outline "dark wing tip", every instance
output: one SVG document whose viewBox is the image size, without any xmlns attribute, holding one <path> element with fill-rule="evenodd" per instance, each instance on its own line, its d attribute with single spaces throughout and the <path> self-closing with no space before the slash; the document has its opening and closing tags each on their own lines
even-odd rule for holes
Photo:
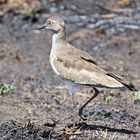
<svg viewBox="0 0 140 140">
<path fill-rule="evenodd" d="M 130 83 L 127 85 L 124 84 L 129 90 L 134 91 L 138 91 L 132 83 Z"/>
<path fill-rule="evenodd" d="M 124 79 L 122 79 L 116 75 L 112 73 L 107 73 L 107 75 L 112 77 L 119 81 L 121 83 L 130 90 L 133 91 L 138 91 L 132 83 L 129 83 L 125 81 L 122 80 Z"/>
</svg>

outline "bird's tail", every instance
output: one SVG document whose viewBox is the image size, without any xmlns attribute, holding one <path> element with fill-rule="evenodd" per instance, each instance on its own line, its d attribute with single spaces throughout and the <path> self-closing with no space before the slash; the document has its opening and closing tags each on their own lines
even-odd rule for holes
<svg viewBox="0 0 140 140">
<path fill-rule="evenodd" d="M 112 73 L 108 73 L 106 74 L 116 79 L 117 80 L 130 90 L 133 91 L 138 91 L 133 84 L 123 80 L 122 77 L 116 75 Z"/>
<path fill-rule="evenodd" d="M 132 83 L 127 83 L 129 84 L 121 82 L 122 84 L 126 86 L 129 90 L 134 91 L 138 91 Z"/>
</svg>

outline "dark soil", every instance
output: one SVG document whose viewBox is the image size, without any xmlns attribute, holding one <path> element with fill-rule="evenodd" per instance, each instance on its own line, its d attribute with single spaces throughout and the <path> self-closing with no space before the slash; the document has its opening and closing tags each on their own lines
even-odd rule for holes
<svg viewBox="0 0 140 140">
<path fill-rule="evenodd" d="M 78 109 L 93 93 L 92 89 L 79 88 L 75 94 L 78 104 L 77 109 L 73 108 L 73 104 L 70 96 L 67 95 L 67 90 L 65 86 L 57 76 L 53 72 L 49 63 L 49 55 L 51 47 L 51 41 L 52 33 L 45 31 L 39 32 L 35 30 L 36 27 L 44 22 L 50 15 L 61 15 L 72 20 L 74 15 L 103 14 L 108 12 L 104 11 L 93 2 L 89 0 L 85 2 L 80 0 L 76 0 L 67 2 L 63 1 L 53 3 L 49 6 L 47 11 L 40 15 L 37 21 L 33 22 L 30 18 L 27 18 L 23 15 L 12 12 L 6 13 L 0 16 L 0 82 L 14 85 L 14 89 L 9 94 L 1 95 L 0 98 L 0 140 L 45 140 L 49 139 L 54 140 L 64 140 L 68 139 L 75 140 L 91 140 L 95 139 L 100 140 L 126 140 L 140 140 L 140 103 L 133 100 L 133 93 L 129 91 L 121 91 L 115 90 L 111 91 L 101 90 L 101 94 L 84 109 L 84 114 L 90 118 L 84 122 L 80 120 L 77 124 L 77 128 L 73 133 L 72 131 L 73 115 L 72 117 L 73 110 L 78 112 Z M 127 80 L 132 82 L 140 90 L 140 30 L 122 29 L 108 29 L 103 33 L 99 34 L 93 33 L 92 35 L 89 29 L 82 27 L 77 27 L 75 24 L 67 22 L 66 28 L 67 34 L 67 40 L 69 41 L 78 48 L 88 52 L 98 61 L 100 65 L 106 69 L 126 78 Z M 102 99 L 105 94 L 113 95 L 113 100 L 108 103 Z M 136 8 L 135 4 L 131 2 L 127 7 L 130 8 Z M 67 96 L 65 102 L 59 103 Z M 79 8 L 73 8 L 74 6 Z"/>
</svg>

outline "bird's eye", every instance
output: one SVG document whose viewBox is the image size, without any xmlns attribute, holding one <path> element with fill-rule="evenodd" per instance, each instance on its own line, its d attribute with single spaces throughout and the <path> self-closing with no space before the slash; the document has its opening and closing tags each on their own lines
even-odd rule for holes
<svg viewBox="0 0 140 140">
<path fill-rule="evenodd" d="M 52 25 L 52 22 L 50 21 L 48 21 L 48 25 Z"/>
</svg>

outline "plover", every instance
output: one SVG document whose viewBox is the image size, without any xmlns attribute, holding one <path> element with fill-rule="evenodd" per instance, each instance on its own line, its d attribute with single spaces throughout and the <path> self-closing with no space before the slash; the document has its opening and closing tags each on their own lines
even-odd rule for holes
<svg viewBox="0 0 140 140">
<path fill-rule="evenodd" d="M 99 94 L 98 88 L 120 89 L 128 89 L 132 91 L 136 91 L 136 90 L 132 83 L 126 82 L 119 76 L 103 69 L 98 65 L 94 58 L 87 53 L 83 51 L 78 49 L 66 41 L 65 29 L 65 25 L 64 21 L 61 17 L 55 16 L 51 17 L 50 17 L 44 25 L 37 29 L 41 29 L 45 28 L 49 30 L 53 31 L 54 34 L 52 38 L 52 46 L 50 56 L 50 63 L 54 72 L 62 79 L 67 86 L 70 95 L 74 96 L 75 89 L 76 85 L 79 85 L 88 87 L 92 87 L 95 91 L 93 96 L 79 109 L 79 115 L 83 120 L 84 118 L 82 115 L 83 110 L 86 105 Z"/>
</svg>

